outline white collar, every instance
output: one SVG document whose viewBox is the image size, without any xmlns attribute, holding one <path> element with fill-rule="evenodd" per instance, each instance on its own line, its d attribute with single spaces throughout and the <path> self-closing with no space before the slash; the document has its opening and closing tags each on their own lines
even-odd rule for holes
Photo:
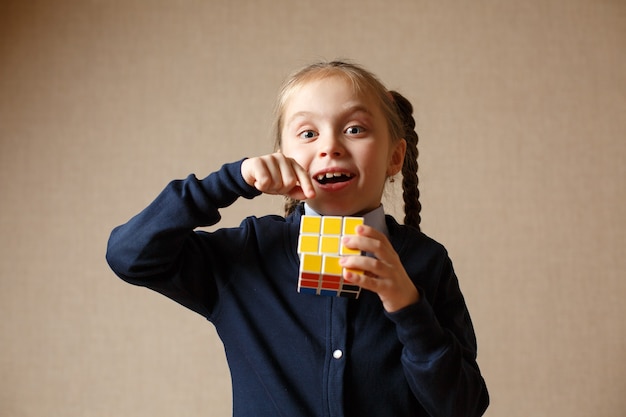
<svg viewBox="0 0 626 417">
<path fill-rule="evenodd" d="M 368 225 L 379 231 L 383 233 L 389 238 L 389 232 L 386 223 L 384 209 L 382 204 L 375 209 L 363 215 L 364 219 L 364 224 Z M 304 203 L 304 211 L 306 215 L 320 216 L 320 214 L 316 212 L 306 203 Z"/>
</svg>

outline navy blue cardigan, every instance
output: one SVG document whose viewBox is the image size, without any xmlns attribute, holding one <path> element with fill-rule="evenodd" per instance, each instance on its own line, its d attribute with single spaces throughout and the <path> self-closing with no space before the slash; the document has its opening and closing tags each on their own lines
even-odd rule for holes
<svg viewBox="0 0 626 417">
<path fill-rule="evenodd" d="M 399 225 L 390 215 L 386 218 L 391 240 L 407 272 L 422 294 L 420 302 L 393 313 L 386 313 L 377 295 L 364 290 L 358 300 L 297 294 L 298 262 L 296 243 L 301 210 L 286 218 L 278 216 L 249 217 L 237 228 L 223 228 L 211 233 L 193 229 L 215 224 L 221 219 L 217 209 L 231 205 L 238 197 L 253 198 L 260 192 L 244 183 L 240 173 L 240 162 L 225 165 L 201 181 L 194 176 L 171 182 L 154 202 L 127 223 L 114 229 L 108 243 L 107 260 L 115 273 L 127 282 L 151 288 L 202 315 L 214 324 L 224 345 L 231 374 L 234 416 L 457 416 L 469 417 L 482 415 L 489 402 L 487 390 L 476 361 L 476 342 L 473 327 L 450 260 L 444 247 L 414 229 Z"/>
</svg>

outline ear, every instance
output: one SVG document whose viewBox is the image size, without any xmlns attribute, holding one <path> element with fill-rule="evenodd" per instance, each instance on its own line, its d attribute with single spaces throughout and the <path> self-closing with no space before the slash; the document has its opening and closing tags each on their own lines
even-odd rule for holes
<svg viewBox="0 0 626 417">
<path fill-rule="evenodd" d="M 396 174 L 401 171 L 404 162 L 405 152 L 406 154 L 407 143 L 405 139 L 401 139 L 392 147 L 392 152 L 387 171 L 387 176 L 392 176 Z"/>
</svg>

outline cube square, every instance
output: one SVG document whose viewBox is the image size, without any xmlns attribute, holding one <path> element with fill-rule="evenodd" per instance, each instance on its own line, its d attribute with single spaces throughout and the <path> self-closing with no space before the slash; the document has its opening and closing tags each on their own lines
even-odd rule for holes
<svg viewBox="0 0 626 417">
<path fill-rule="evenodd" d="M 302 234 L 319 234 L 321 229 L 321 216 L 301 215 L 300 232 Z"/>
<path fill-rule="evenodd" d="M 338 275 L 338 276 L 342 275 L 343 269 L 339 263 L 340 257 L 336 256 L 323 256 L 323 262 L 322 273 L 325 274 Z"/>
<path fill-rule="evenodd" d="M 352 235 L 356 234 L 356 229 L 359 225 L 363 225 L 365 220 L 361 217 L 347 217 L 345 218 L 344 218 L 342 234 L 345 235 Z"/>
<path fill-rule="evenodd" d="M 315 272 L 319 273 L 322 269 L 322 262 L 323 258 L 322 255 L 312 254 L 308 254 L 306 253 L 301 255 L 301 268 L 303 272 Z"/>
<path fill-rule="evenodd" d="M 300 235 L 298 241 L 298 253 L 318 253 L 319 251 L 320 239 L 320 235 Z"/>
<path fill-rule="evenodd" d="M 298 291 L 303 294 L 306 294 L 317 295 L 317 288 L 313 288 L 307 287 L 301 286 L 303 287 L 299 287 Z M 354 298 L 353 296 L 352 298 Z"/>
<path fill-rule="evenodd" d="M 341 235 L 342 227 L 342 217 L 330 216 L 322 216 L 322 235 Z"/>
<path fill-rule="evenodd" d="M 300 282 L 300 287 L 313 288 L 318 288 L 320 283 L 320 281 L 316 280 L 308 280 L 302 279 Z"/>
<path fill-rule="evenodd" d="M 321 236 L 321 242 L 319 248 L 319 252 L 323 254 L 335 254 L 339 253 L 340 249 L 340 236 Z"/>
<path fill-rule="evenodd" d="M 322 281 L 321 285 L 321 289 L 325 289 L 338 290 L 340 289 L 341 285 L 339 282 L 323 281 Z"/>
</svg>

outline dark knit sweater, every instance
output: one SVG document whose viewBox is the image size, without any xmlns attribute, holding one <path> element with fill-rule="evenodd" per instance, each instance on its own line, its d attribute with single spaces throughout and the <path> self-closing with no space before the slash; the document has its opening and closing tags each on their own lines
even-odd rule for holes
<svg viewBox="0 0 626 417">
<path fill-rule="evenodd" d="M 298 275 L 297 237 L 301 210 L 288 217 L 272 216 L 246 218 L 239 227 L 220 229 L 211 233 L 194 230 L 201 226 L 215 225 L 220 219 L 218 209 L 231 205 L 238 197 L 253 198 L 260 193 L 245 183 L 240 174 L 240 162 L 225 165 L 201 181 L 194 176 L 171 182 L 154 202 L 127 223 L 113 230 L 108 244 L 107 259 L 114 272 L 127 282 L 151 288 L 204 316 L 213 323 L 224 344 L 232 379 L 233 416 L 242 416 L 448 416 L 469 417 L 482 415 L 490 400 L 476 361 L 476 342 L 473 327 L 450 260 L 444 247 L 412 228 L 399 225 L 390 215 L 386 218 L 390 239 L 408 274 L 423 295 L 419 302 L 394 313 L 386 313 L 377 295 L 365 290 L 357 300 L 300 294 L 296 292 Z"/>
</svg>

